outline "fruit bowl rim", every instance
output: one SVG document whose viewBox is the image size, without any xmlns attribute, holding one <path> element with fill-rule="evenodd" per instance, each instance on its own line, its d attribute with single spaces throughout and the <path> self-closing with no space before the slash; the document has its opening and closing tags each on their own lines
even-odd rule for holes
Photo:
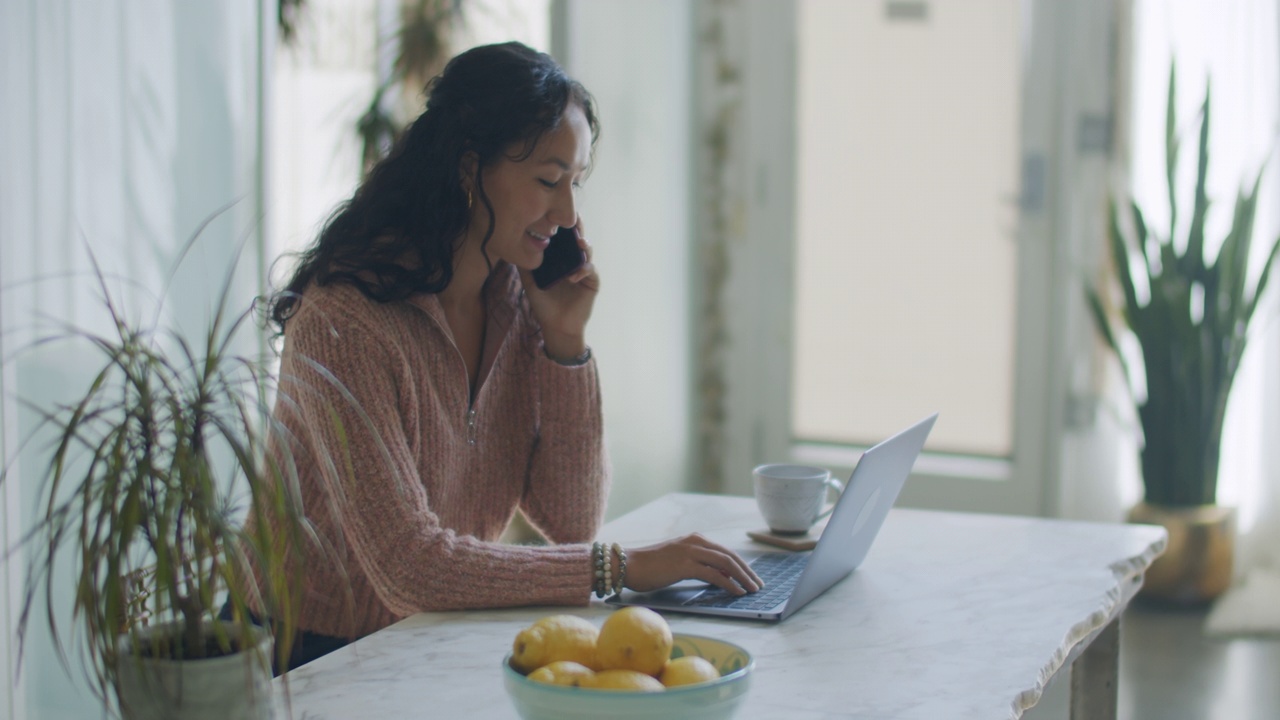
<svg viewBox="0 0 1280 720">
<path fill-rule="evenodd" d="M 703 635 L 687 633 L 674 633 L 673 637 L 686 638 L 720 643 L 731 646 L 744 654 L 747 658 L 747 663 L 742 667 L 715 680 L 675 687 L 665 688 L 663 692 L 620 690 L 574 687 L 555 685 L 529 680 L 527 675 L 521 673 L 509 664 L 513 655 L 509 651 L 502 660 L 504 671 L 527 687 L 581 697 L 584 690 L 593 695 L 600 694 L 635 696 L 657 695 L 667 697 L 673 695 L 700 692 L 739 681 L 752 672 L 755 665 L 755 659 L 752 653 L 738 644 L 718 638 Z"/>
</svg>

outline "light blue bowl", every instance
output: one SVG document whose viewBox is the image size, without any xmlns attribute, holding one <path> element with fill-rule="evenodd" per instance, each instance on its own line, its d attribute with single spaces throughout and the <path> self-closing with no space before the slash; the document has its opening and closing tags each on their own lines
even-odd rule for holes
<svg viewBox="0 0 1280 720">
<path fill-rule="evenodd" d="M 734 715 L 749 689 L 754 662 L 749 652 L 738 645 L 703 636 L 674 633 L 672 659 L 687 655 L 701 656 L 711 662 L 722 674 L 718 680 L 651 693 L 598 690 L 557 686 L 531 681 L 511 667 L 509 653 L 503 662 L 504 686 L 523 720 L 598 720 L 603 717 L 624 720 L 726 720 Z"/>
</svg>

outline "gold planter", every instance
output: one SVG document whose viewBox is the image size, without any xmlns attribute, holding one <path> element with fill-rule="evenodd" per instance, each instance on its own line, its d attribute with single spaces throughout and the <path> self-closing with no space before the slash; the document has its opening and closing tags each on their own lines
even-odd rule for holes
<svg viewBox="0 0 1280 720">
<path fill-rule="evenodd" d="M 1167 507 L 1141 502 L 1132 509 L 1127 517 L 1130 523 L 1161 525 L 1169 532 L 1166 552 L 1156 559 L 1147 571 L 1140 597 L 1155 601 L 1188 606 L 1208 603 L 1223 593 L 1229 587 L 1232 578 L 1235 537 L 1235 509 L 1217 505 L 1207 505 L 1188 507 Z"/>
</svg>

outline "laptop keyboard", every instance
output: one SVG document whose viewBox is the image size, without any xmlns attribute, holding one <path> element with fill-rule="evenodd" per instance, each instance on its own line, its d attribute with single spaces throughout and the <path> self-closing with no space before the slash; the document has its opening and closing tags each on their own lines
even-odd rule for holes
<svg viewBox="0 0 1280 720">
<path fill-rule="evenodd" d="M 810 553 L 769 553 L 759 556 L 751 563 L 751 567 L 764 582 L 764 588 L 757 593 L 740 596 L 733 595 L 718 587 L 714 587 L 682 604 L 686 606 L 713 607 L 749 610 L 767 610 L 779 604 L 790 595 L 797 581 L 807 564 Z"/>
</svg>

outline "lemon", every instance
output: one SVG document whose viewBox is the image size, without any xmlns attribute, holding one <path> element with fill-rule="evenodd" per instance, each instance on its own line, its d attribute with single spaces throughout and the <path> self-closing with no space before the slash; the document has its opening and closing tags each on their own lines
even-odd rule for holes
<svg viewBox="0 0 1280 720">
<path fill-rule="evenodd" d="M 579 663 L 571 661 L 555 661 L 535 670 L 527 675 L 528 679 L 538 682 L 554 685 L 573 687 L 582 687 L 589 686 L 595 674 L 591 669 Z"/>
<path fill-rule="evenodd" d="M 585 619 L 570 615 L 554 615 L 542 618 L 518 634 L 513 643 L 512 664 L 517 670 L 526 673 L 558 661 L 572 661 L 593 670 L 597 668 L 596 647 L 599 632 L 594 625 Z"/>
<path fill-rule="evenodd" d="M 705 682 L 721 678 L 720 674 L 713 664 L 700 656 L 683 656 L 669 661 L 658 678 L 663 685 L 668 688 Z"/>
<path fill-rule="evenodd" d="M 651 692 L 664 691 L 664 686 L 652 676 L 632 670 L 618 669 L 612 669 L 595 673 L 588 684 L 584 684 L 583 687 L 605 690 L 617 690 Z"/>
<path fill-rule="evenodd" d="M 644 607 L 632 606 L 617 611 L 607 618 L 600 629 L 596 644 L 597 658 L 600 670 L 625 669 L 657 677 L 669 659 L 673 644 L 672 633 L 666 621 L 657 613 Z"/>
</svg>

